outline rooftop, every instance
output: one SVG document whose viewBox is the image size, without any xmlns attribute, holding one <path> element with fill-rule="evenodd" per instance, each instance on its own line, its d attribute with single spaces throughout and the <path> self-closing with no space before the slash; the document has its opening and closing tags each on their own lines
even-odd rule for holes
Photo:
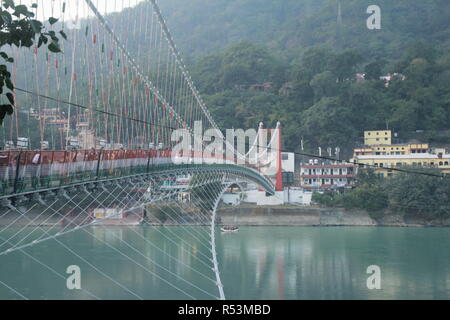
<svg viewBox="0 0 450 320">
<path fill-rule="evenodd" d="M 450 154 L 446 154 L 442 155 L 442 158 L 440 158 L 437 154 L 423 153 L 415 153 L 417 154 L 399 155 L 364 155 L 358 156 L 356 157 L 360 160 L 381 159 L 449 159 L 450 159 Z"/>
</svg>

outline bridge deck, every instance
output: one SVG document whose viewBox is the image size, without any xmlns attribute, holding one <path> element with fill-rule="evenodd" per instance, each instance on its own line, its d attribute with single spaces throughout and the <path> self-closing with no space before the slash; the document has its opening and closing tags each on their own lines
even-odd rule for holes
<svg viewBox="0 0 450 320">
<path fill-rule="evenodd" d="M 224 173 L 229 172 L 244 176 L 258 183 L 272 194 L 273 186 L 270 180 L 253 169 L 229 163 L 225 164 L 176 164 L 172 162 L 170 150 L 119 150 L 113 151 L 91 150 L 79 150 L 77 151 L 16 151 L 0 152 L 0 197 L 8 197 L 25 193 L 31 193 L 51 189 L 56 189 L 73 185 L 103 180 L 109 180 L 145 174 L 152 174 L 173 171 L 185 171 L 190 173 L 215 171 Z"/>
</svg>

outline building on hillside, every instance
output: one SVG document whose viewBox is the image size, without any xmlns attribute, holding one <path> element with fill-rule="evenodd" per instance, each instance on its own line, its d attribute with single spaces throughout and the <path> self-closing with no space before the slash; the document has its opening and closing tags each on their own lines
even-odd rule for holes
<svg viewBox="0 0 450 320">
<path fill-rule="evenodd" d="M 394 168 L 401 168 L 407 166 L 416 167 L 437 168 L 450 175 L 450 155 L 444 148 L 430 148 L 429 144 L 414 143 L 404 144 L 392 144 L 391 131 L 366 131 L 364 134 L 365 147 L 354 149 L 354 153 L 352 162 L 360 164 L 361 168 L 365 166 L 374 168 L 378 174 L 385 177 L 394 175 Z"/>
<path fill-rule="evenodd" d="M 355 76 L 357 82 L 364 81 L 366 76 L 366 74 L 361 73 L 357 73 Z"/>
<path fill-rule="evenodd" d="M 389 73 L 385 76 L 381 76 L 380 79 L 381 81 L 382 79 L 385 83 L 385 87 L 389 87 L 391 81 L 395 80 L 393 79 L 398 79 L 402 81 L 406 80 L 406 76 L 402 75 L 404 74 L 396 73 Z"/>
<path fill-rule="evenodd" d="M 389 130 L 384 130 L 380 131 L 365 131 L 364 134 L 364 145 L 368 146 L 383 145 L 391 145 L 392 143 L 392 132 Z"/>
<path fill-rule="evenodd" d="M 348 189 L 354 187 L 357 173 L 357 166 L 352 164 L 343 164 L 327 162 L 321 163 L 311 160 L 310 163 L 301 165 L 300 175 L 301 183 L 301 187 L 306 190 L 319 190 L 323 191 L 328 190 L 336 190 L 344 188 Z"/>
<path fill-rule="evenodd" d="M 269 91 L 271 88 L 272 90 L 273 84 L 270 82 L 266 82 L 261 84 L 260 83 L 254 84 L 250 86 L 250 89 L 264 92 Z"/>
<path fill-rule="evenodd" d="M 286 82 L 279 90 L 279 94 L 285 96 L 290 96 L 294 88 L 294 86 L 292 82 Z"/>
</svg>

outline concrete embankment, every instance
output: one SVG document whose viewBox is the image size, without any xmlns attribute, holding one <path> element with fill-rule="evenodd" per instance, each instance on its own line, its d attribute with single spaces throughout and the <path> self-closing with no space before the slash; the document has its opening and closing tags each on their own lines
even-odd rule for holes
<svg viewBox="0 0 450 320">
<path fill-rule="evenodd" d="M 218 215 L 220 220 L 220 224 L 225 225 L 256 226 L 386 226 L 409 227 L 436 226 L 450 226 L 450 219 L 443 221 L 435 221 L 431 222 L 427 221 L 409 220 L 397 215 L 390 215 L 378 220 L 372 219 L 368 213 L 364 211 L 348 211 L 344 209 L 336 208 L 295 207 L 294 207 L 224 207 L 219 210 Z"/>
<path fill-rule="evenodd" d="M 450 218 L 431 221 L 391 214 L 385 214 L 383 218 L 375 220 L 366 211 L 348 211 L 344 209 L 336 208 L 271 206 L 267 207 L 257 206 L 241 206 L 239 207 L 221 207 L 218 212 L 218 224 L 223 225 L 256 226 L 384 226 L 407 227 L 450 227 Z M 74 207 L 61 204 L 60 209 L 50 212 L 46 207 L 38 205 L 31 210 L 21 209 L 27 214 L 21 215 L 14 211 L 0 212 L 0 226 L 62 226 L 77 226 L 91 223 L 94 219 L 85 210 L 81 211 Z M 173 220 L 171 216 L 165 219 L 163 225 L 167 226 L 186 225 L 205 225 L 198 221 L 190 214 L 180 215 L 180 219 Z M 137 212 L 122 220 L 104 221 L 101 225 L 137 225 L 142 218 L 142 212 Z M 161 225 L 160 218 L 153 216 L 152 212 L 148 210 L 148 216 L 145 220 L 148 224 L 156 226 Z"/>
</svg>

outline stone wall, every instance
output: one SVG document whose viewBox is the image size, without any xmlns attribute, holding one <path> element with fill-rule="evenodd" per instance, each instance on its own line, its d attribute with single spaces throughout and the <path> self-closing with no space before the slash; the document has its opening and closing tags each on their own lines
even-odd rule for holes
<svg viewBox="0 0 450 320">
<path fill-rule="evenodd" d="M 219 222 L 223 225 L 262 226 L 385 226 L 408 227 L 450 227 L 450 218 L 432 221 L 427 220 L 413 219 L 390 213 L 385 215 L 381 220 L 373 220 L 366 211 L 348 211 L 344 209 L 336 208 L 293 207 L 251 207 L 224 207 L 219 210 Z"/>
<path fill-rule="evenodd" d="M 234 224 L 260 226 L 266 225 L 279 226 L 373 226 L 378 224 L 366 213 L 361 211 L 347 212 L 342 209 L 334 209 L 302 207 L 248 207 L 239 207 L 235 208 L 223 208 L 219 210 L 220 223 L 224 225 Z"/>
</svg>

